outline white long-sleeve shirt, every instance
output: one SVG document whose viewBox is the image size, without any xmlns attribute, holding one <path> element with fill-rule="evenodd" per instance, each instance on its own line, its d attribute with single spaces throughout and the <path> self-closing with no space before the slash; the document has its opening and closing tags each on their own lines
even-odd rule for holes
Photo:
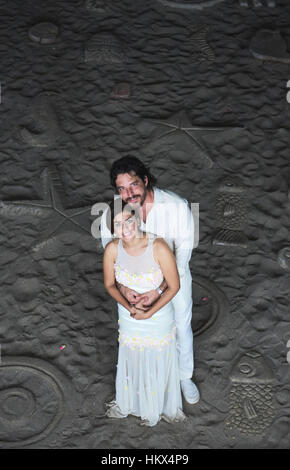
<svg viewBox="0 0 290 470">
<path fill-rule="evenodd" d="M 142 219 L 140 229 L 146 232 L 152 233 L 160 237 L 164 238 L 175 255 L 177 266 L 180 276 L 188 269 L 194 243 L 194 219 L 188 204 L 187 200 L 182 198 L 173 192 L 168 190 L 164 190 L 154 187 L 154 201 L 151 209 L 147 216 L 145 224 Z M 112 239 L 112 235 L 106 224 L 106 210 L 101 217 L 101 234 L 103 249 Z"/>
<path fill-rule="evenodd" d="M 171 191 L 161 189 L 154 187 L 154 201 L 151 209 L 146 218 L 146 222 L 141 221 L 141 225 L 140 229 L 146 232 L 153 233 L 158 236 L 164 238 L 175 255 L 178 271 L 180 275 L 184 274 L 185 270 L 189 269 L 188 263 L 191 257 L 192 251 L 194 244 L 194 220 L 187 201 Z M 113 239 L 112 235 L 106 224 L 106 216 L 107 210 L 102 214 L 101 223 L 101 233 L 103 249 Z"/>
</svg>

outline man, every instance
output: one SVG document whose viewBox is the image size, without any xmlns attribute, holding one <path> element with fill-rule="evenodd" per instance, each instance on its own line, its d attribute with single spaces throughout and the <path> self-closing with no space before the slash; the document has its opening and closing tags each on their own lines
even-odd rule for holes
<svg viewBox="0 0 290 470">
<path fill-rule="evenodd" d="M 164 238 L 174 253 L 180 278 L 180 290 L 172 300 L 174 308 L 177 334 L 177 342 L 181 388 L 187 402 L 193 404 L 199 402 L 199 391 L 191 379 L 193 374 L 194 363 L 193 354 L 193 336 L 191 327 L 192 307 L 192 279 L 189 266 L 194 240 L 194 222 L 187 201 L 170 191 L 162 190 L 155 186 L 156 180 L 140 160 L 134 157 L 124 157 L 114 162 L 110 172 L 111 183 L 123 201 L 138 209 L 141 217 L 141 230 L 152 233 Z M 165 279 L 158 288 L 141 295 L 125 286 L 116 284 L 123 296 L 132 304 L 139 308 L 146 310 L 150 304 L 154 303 L 167 287 Z M 101 217 L 101 233 L 103 248 L 112 239 L 112 235 L 106 225 L 106 210 Z"/>
</svg>

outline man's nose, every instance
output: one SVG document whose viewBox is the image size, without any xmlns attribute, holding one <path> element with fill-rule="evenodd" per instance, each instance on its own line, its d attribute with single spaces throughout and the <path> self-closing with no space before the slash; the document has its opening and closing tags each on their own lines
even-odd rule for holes
<svg viewBox="0 0 290 470">
<path fill-rule="evenodd" d="M 124 197 L 128 198 L 131 198 L 134 193 L 132 188 L 128 188 L 127 190 L 126 188 L 126 196 Z"/>
<path fill-rule="evenodd" d="M 130 195 L 133 195 L 134 194 L 133 190 L 134 189 L 130 187 L 128 190 Z"/>
</svg>

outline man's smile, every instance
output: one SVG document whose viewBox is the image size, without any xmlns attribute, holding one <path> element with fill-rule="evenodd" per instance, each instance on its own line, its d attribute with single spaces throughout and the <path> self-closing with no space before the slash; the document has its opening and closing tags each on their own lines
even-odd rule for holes
<svg viewBox="0 0 290 470">
<path fill-rule="evenodd" d="M 134 196 L 131 196 L 133 197 L 127 199 L 126 202 L 137 202 L 138 198 L 140 198 L 140 196 L 138 195 Z"/>
</svg>

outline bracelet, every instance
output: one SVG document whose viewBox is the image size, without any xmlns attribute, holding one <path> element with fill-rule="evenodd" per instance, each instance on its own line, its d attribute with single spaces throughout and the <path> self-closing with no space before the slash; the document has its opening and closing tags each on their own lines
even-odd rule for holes
<svg viewBox="0 0 290 470">
<path fill-rule="evenodd" d="M 162 289 L 158 287 L 157 289 L 156 289 L 159 295 L 162 296 L 163 293 Z"/>
</svg>

